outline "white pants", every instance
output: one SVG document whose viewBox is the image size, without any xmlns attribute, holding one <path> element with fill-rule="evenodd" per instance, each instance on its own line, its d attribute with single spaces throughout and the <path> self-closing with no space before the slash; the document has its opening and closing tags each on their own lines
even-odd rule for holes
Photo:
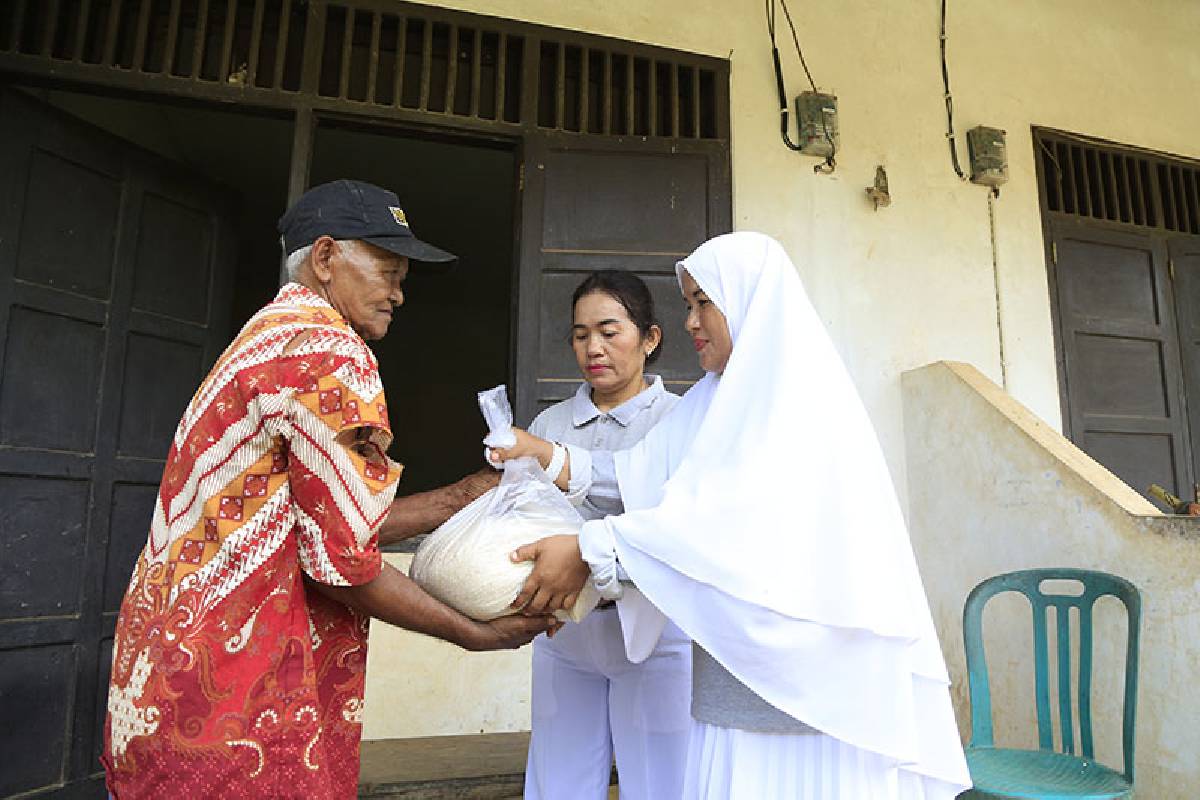
<svg viewBox="0 0 1200 800">
<path fill-rule="evenodd" d="M 855 747 L 823 734 L 789 735 L 755 733 L 694 722 L 688 754 L 683 800 L 952 800 L 961 788 L 900 769 L 890 759 Z"/>
<path fill-rule="evenodd" d="M 595 610 L 579 624 L 567 624 L 551 639 L 540 635 L 533 644 L 532 735 L 527 764 L 524 797 L 528 800 L 601 800 L 607 798 L 611 767 L 615 754 L 622 800 L 674 800 L 681 796 L 690 730 L 691 642 L 675 625 L 668 624 L 654 652 L 640 665 L 627 660 L 617 610 Z"/>
</svg>

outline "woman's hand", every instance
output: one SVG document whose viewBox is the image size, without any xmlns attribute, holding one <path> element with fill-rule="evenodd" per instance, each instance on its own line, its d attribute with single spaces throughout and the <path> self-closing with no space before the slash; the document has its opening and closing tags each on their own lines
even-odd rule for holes
<svg viewBox="0 0 1200 800">
<path fill-rule="evenodd" d="M 537 458 L 540 465 L 544 468 L 549 465 L 553 457 L 553 443 L 537 437 L 521 429 L 513 427 L 512 431 L 516 436 L 516 444 L 508 448 L 492 448 L 490 452 L 493 463 L 498 465 L 513 459 L 529 456 Z"/>
<path fill-rule="evenodd" d="M 577 535 L 557 535 L 547 537 L 518 549 L 510 556 L 514 562 L 535 561 L 534 568 L 511 607 L 522 609 L 527 614 L 540 614 L 561 609 L 571 609 L 590 576 L 590 569 L 581 556 Z"/>
</svg>

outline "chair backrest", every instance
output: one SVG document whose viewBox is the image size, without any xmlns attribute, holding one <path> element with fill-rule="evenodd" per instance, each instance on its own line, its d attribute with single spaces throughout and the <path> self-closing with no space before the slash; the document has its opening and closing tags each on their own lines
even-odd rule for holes
<svg viewBox="0 0 1200 800">
<path fill-rule="evenodd" d="M 1012 572 L 986 579 L 973 589 L 965 604 L 963 617 L 972 717 L 972 746 L 994 747 L 991 700 L 982 631 L 983 608 L 989 599 L 1003 592 L 1019 592 L 1027 598 L 1032 606 L 1035 664 L 1035 696 L 1040 750 L 1054 750 L 1050 708 L 1047 621 L 1046 608 L 1056 608 L 1057 682 L 1062 752 L 1075 754 L 1071 700 L 1070 607 L 1079 610 L 1079 668 L 1077 698 L 1082 756 L 1094 759 L 1091 711 L 1093 606 L 1098 598 L 1112 595 L 1123 602 L 1128 617 L 1123 722 L 1124 775 L 1131 784 L 1134 776 L 1134 738 L 1141 604 L 1140 593 L 1130 581 L 1104 572 L 1065 568 L 1051 568 Z M 1047 580 L 1076 580 L 1084 586 L 1082 595 L 1048 594 L 1041 586 Z"/>
</svg>

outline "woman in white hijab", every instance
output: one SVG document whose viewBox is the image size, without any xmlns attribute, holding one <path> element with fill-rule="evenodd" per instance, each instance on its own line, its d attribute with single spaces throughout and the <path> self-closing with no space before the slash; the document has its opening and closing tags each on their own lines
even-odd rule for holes
<svg viewBox="0 0 1200 800">
<path fill-rule="evenodd" d="M 587 522 L 579 536 L 549 537 L 514 554 L 538 561 L 519 602 L 531 609 L 566 606 L 588 574 L 605 596 L 617 599 L 628 654 L 635 662 L 650 651 L 668 617 L 694 640 L 693 724 L 685 798 L 948 800 L 971 785 L 948 694 L 948 677 L 903 519 L 874 430 L 840 359 L 780 244 L 760 233 L 735 233 L 711 239 L 676 267 L 689 312 L 687 325 L 707 373 L 635 448 L 615 454 L 625 514 Z M 549 463 L 550 444 L 525 434 L 500 459 L 533 453 Z M 572 447 L 564 475 L 590 472 L 589 454 Z"/>
</svg>

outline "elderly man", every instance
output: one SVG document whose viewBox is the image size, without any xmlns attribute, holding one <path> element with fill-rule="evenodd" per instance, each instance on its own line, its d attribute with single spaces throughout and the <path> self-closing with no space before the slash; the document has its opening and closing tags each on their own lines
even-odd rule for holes
<svg viewBox="0 0 1200 800">
<path fill-rule="evenodd" d="M 307 798 L 353 797 L 356 793 L 369 616 L 476 650 L 519 647 L 553 625 L 551 618 L 514 616 L 481 625 L 431 598 L 381 558 L 378 546 L 432 529 L 495 482 L 477 474 L 448 487 L 393 501 L 401 468 L 384 455 L 393 437 L 376 362 L 364 340 L 383 337 L 403 296 L 408 260 L 446 261 L 450 255 L 415 238 L 394 194 L 363 182 L 339 181 L 309 190 L 279 221 L 292 281 L 248 322 L 202 383 L 181 419 L 168 456 L 148 538 L 123 601 L 115 633 L 104 759 L 109 791 L 119 799 L 148 797 Z"/>
</svg>

